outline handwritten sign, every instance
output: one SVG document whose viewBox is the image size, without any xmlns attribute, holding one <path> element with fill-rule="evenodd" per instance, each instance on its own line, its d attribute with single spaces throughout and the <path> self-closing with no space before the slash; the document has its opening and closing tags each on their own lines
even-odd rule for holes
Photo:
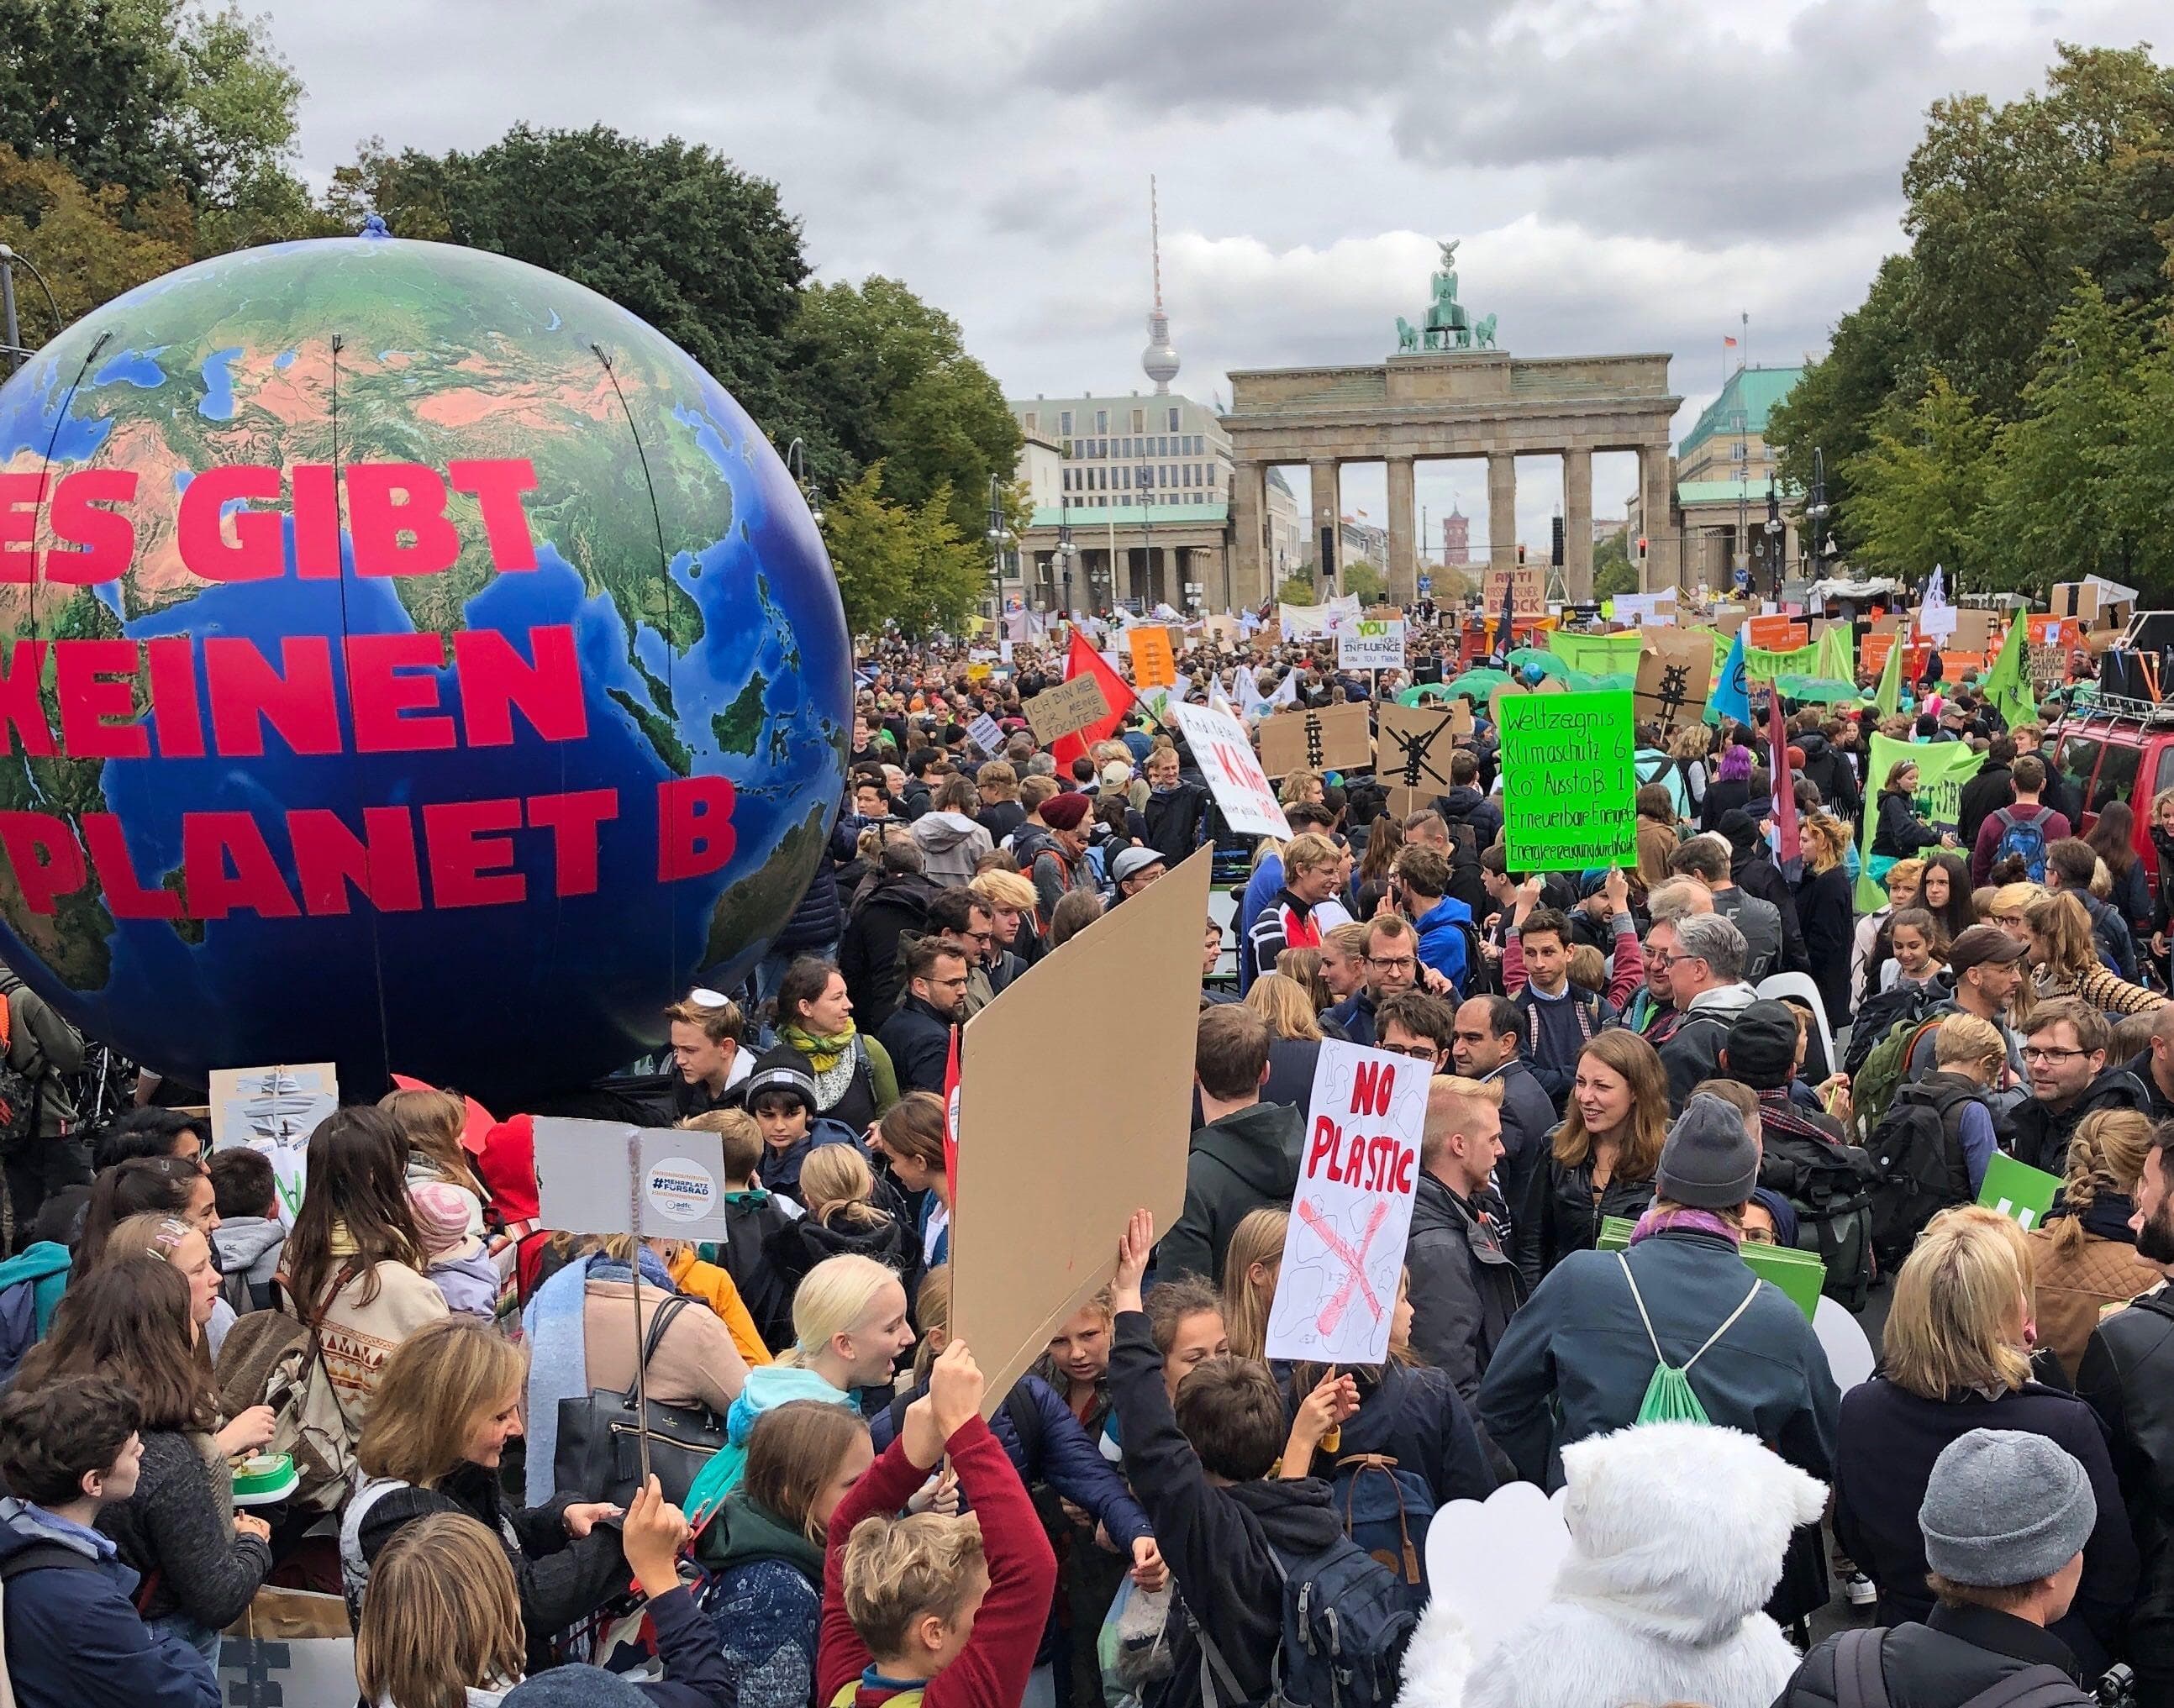
<svg viewBox="0 0 2174 1708">
<path fill-rule="evenodd" d="M 993 718 L 985 712 L 976 715 L 967 727 L 968 739 L 987 756 L 994 759 L 1003 753 L 1004 746 L 1004 738 L 1001 728 Z"/>
<path fill-rule="evenodd" d="M 1468 737 L 1473 727 L 1469 704 L 1461 697 L 1447 701 L 1435 700 L 1412 707 L 1390 703 L 1381 707 L 1376 767 L 1376 780 L 1388 786 L 1388 812 L 1400 819 L 1449 792 L 1451 757 L 1459 734 Z"/>
<path fill-rule="evenodd" d="M 1490 569 L 1483 573 L 1482 610 L 1492 614 L 1500 613 L 1507 597 L 1514 614 L 1537 613 L 1545 611 L 1545 570 L 1538 567 L 1498 570 Z"/>
<path fill-rule="evenodd" d="M 1401 618 L 1388 619 L 1368 616 L 1338 631 L 1338 665 L 1344 670 L 1403 670 L 1406 662 L 1406 622 Z"/>
<path fill-rule="evenodd" d="M 1263 771 L 1269 777 L 1279 777 L 1296 770 L 1325 770 L 1370 765 L 1373 757 L 1371 725 L 1366 705 L 1353 703 L 1322 709 L 1278 712 L 1263 720 L 1258 728 Z"/>
<path fill-rule="evenodd" d="M 1157 626 L 1144 626 L 1127 631 L 1132 657 L 1135 687 L 1142 690 L 1173 686 L 1176 679 L 1176 665 L 1169 630 Z"/>
<path fill-rule="evenodd" d="M 1336 1364 L 1380 1365 L 1387 1359 L 1418 1177 L 1430 1072 L 1409 1058 L 1331 1039 L 1320 1045 L 1302 1148 L 1302 1159 L 1265 1342 L 1266 1358 Z"/>
<path fill-rule="evenodd" d="M 1230 829 L 1241 835 L 1288 840 L 1291 833 L 1286 816 L 1241 725 L 1233 715 L 1218 710 L 1179 703 L 1169 708 Z"/>
<path fill-rule="evenodd" d="M 1036 739 L 1045 745 L 1106 717 L 1110 711 L 1100 679 L 1091 673 L 1045 688 L 1038 694 L 1023 702 L 1025 715 Z"/>
<path fill-rule="evenodd" d="M 1636 862 L 1635 716 L 1632 695 L 1618 692 L 1503 697 L 1500 707 L 1506 866 L 1515 873 L 1630 867 Z"/>
<path fill-rule="evenodd" d="M 1704 632 L 1657 626 L 1646 630 L 1637 668 L 1634 695 L 1638 718 L 1657 723 L 1664 732 L 1701 721 L 1709 695 L 1715 666 L 1713 646 Z"/>
<path fill-rule="evenodd" d="M 307 1143 L 318 1123 L 339 1106 L 335 1064 L 322 1062 L 213 1071 L 208 1088 L 214 1150 L 245 1146 L 262 1152 L 272 1161 L 282 1219 L 291 1228 L 306 1190 Z"/>
</svg>

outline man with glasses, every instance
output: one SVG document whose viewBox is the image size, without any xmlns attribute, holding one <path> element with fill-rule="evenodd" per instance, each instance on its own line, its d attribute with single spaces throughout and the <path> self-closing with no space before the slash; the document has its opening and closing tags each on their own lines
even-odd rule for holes
<svg viewBox="0 0 2174 1708">
<path fill-rule="evenodd" d="M 997 990 L 992 976 L 996 957 L 995 911 L 986 896 L 964 885 L 941 890 L 930 902 L 927 922 L 933 936 L 956 949 L 966 963 L 968 980 L 965 1013 L 962 1018 L 970 1018 L 993 1000 Z"/>
<path fill-rule="evenodd" d="M 944 1095 L 953 1027 L 965 1021 L 969 977 L 966 954 L 955 943 L 933 935 L 914 942 L 906 952 L 906 991 L 898 1008 L 877 1030 L 877 1040 L 890 1055 L 900 1094 L 920 1089 Z"/>
<path fill-rule="evenodd" d="M 1379 1004 L 1376 1013 L 1376 1048 L 1408 1057 L 1424 1064 L 1430 1073 L 1447 1073 L 1454 1040 L 1455 1014 L 1449 1003 L 1423 992 L 1410 989 L 1392 996 Z"/>
<path fill-rule="evenodd" d="M 1366 986 L 1345 1007 L 1330 1012 L 1350 1041 L 1373 1046 L 1378 1038 L 1377 1005 L 1393 996 L 1412 990 L 1422 981 L 1417 934 L 1409 922 L 1396 914 L 1382 915 L 1367 922 L 1364 964 Z"/>
<path fill-rule="evenodd" d="M 1668 958 L 1670 985 L 1679 1018 L 1659 1053 L 1668 1079 L 1671 1111 L 1679 1114 L 1696 1084 L 1717 1075 L 1729 1030 L 1739 1014 L 1757 999 L 1755 991 L 1743 977 L 1748 950 L 1744 935 L 1728 918 L 1717 914 L 1687 916 L 1673 926 L 1656 925 L 1649 934 L 1648 954 L 1657 952 Z"/>
<path fill-rule="evenodd" d="M 2146 1110 L 2150 1100 L 2144 1088 L 2124 1068 L 2106 1066 L 2110 1030 L 2105 1015 L 2074 998 L 2058 998 L 2039 1004 L 2027 1025 L 2022 1054 L 2031 1095 L 2009 1114 L 2014 1156 L 2026 1165 L 2058 1176 L 2063 1172 L 2070 1138 L 2084 1116 L 2101 1110 Z"/>
</svg>

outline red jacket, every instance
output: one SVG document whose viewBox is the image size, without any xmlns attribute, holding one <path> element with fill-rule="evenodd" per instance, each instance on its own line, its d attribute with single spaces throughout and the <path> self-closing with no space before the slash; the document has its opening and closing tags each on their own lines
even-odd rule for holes
<svg viewBox="0 0 2174 1708">
<path fill-rule="evenodd" d="M 1046 1533 L 1015 1467 L 986 1424 L 976 1417 L 961 1426 L 945 1445 L 962 1491 L 980 1524 L 990 1583 L 966 1646 L 956 1658 L 926 1685 L 923 1708 L 1018 1708 L 1036 1662 L 1054 1590 L 1057 1567 Z M 902 1439 L 895 1440 L 841 1500 L 828 1527 L 815 1701 L 825 1708 L 870 1667 L 872 1657 L 846 1613 L 842 1590 L 842 1553 L 856 1524 L 872 1513 L 897 1513 L 928 1475 L 906 1458 Z M 864 1684 L 854 1694 L 855 1708 L 873 1708 L 897 1690 Z"/>
</svg>

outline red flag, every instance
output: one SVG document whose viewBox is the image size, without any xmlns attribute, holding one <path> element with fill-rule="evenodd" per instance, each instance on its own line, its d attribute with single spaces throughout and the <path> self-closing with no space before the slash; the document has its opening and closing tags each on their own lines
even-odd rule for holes
<svg viewBox="0 0 2174 1708">
<path fill-rule="evenodd" d="M 1803 871 L 1800 829 L 1794 792 L 1794 780 L 1788 761 L 1788 738 L 1782 709 L 1782 696 L 1777 684 L 1769 684 L 1769 740 L 1774 824 L 1777 831 L 1777 862 L 1784 876 L 1794 881 Z"/>
<path fill-rule="evenodd" d="M 957 1176 L 958 1126 L 960 1097 L 960 1059 L 961 1029 L 955 1025 L 951 1030 L 945 1074 L 944 1153 L 947 1181 L 955 1208 L 957 1201 Z"/>
<path fill-rule="evenodd" d="M 1111 668 L 1083 632 L 1074 630 L 1071 640 L 1065 679 L 1071 680 L 1087 672 L 1099 681 L 1106 703 L 1111 709 L 1105 718 L 1051 743 L 1050 750 L 1060 779 L 1068 779 L 1073 761 L 1088 756 L 1091 744 L 1113 737 L 1134 697 L 1131 688 L 1118 673 Z"/>
</svg>

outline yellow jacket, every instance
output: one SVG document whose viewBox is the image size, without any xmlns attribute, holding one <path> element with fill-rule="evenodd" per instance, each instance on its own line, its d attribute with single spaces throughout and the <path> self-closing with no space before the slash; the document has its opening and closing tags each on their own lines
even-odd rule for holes
<svg viewBox="0 0 2174 1708">
<path fill-rule="evenodd" d="M 750 1367 L 773 1362 L 729 1273 L 722 1267 L 700 1260 L 692 1245 L 685 1245 L 668 1267 L 673 1283 L 681 1291 L 708 1303 L 727 1329 L 742 1357 Z"/>
</svg>

